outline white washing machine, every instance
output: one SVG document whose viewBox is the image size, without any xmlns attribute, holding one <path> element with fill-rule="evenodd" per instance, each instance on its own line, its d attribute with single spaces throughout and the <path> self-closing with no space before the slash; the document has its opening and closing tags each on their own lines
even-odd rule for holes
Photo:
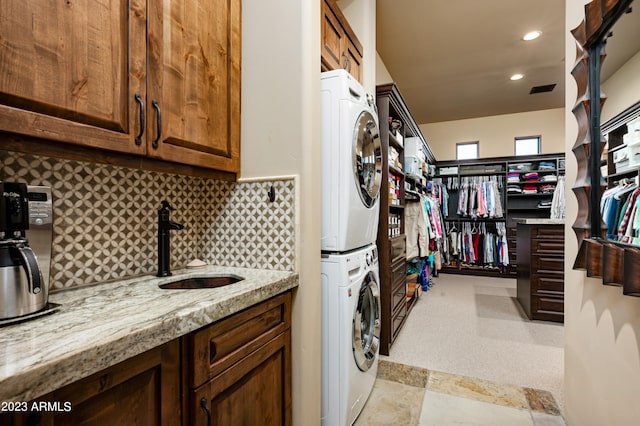
<svg viewBox="0 0 640 426">
<path fill-rule="evenodd" d="M 375 244 L 346 254 L 324 254 L 321 261 L 322 287 L 322 426 L 351 426 L 362 410 L 371 392 L 377 375 L 380 335 L 380 302 L 377 249 Z"/>
<path fill-rule="evenodd" d="M 382 174 L 382 154 L 375 100 L 346 70 L 335 70 L 322 73 L 321 87 L 322 111 L 322 245 L 321 250 L 327 252 L 343 252 L 366 246 L 376 241 L 379 216 L 379 196 Z"/>
</svg>

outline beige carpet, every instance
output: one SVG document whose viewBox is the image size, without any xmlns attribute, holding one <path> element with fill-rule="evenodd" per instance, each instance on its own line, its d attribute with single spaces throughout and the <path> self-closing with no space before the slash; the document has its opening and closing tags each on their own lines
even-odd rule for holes
<svg viewBox="0 0 640 426">
<path fill-rule="evenodd" d="M 562 411 L 564 406 L 563 399 L 564 352 L 563 347 L 563 324 L 528 320 L 516 299 L 516 279 L 506 279 L 444 274 L 434 279 L 435 285 L 417 301 L 397 339 L 392 346 L 388 357 L 382 356 L 384 360 L 497 382 L 550 391 Z"/>
</svg>

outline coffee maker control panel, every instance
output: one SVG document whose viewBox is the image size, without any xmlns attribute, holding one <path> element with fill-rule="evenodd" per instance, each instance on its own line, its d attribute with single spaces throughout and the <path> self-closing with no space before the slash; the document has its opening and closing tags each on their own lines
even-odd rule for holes
<svg viewBox="0 0 640 426">
<path fill-rule="evenodd" d="M 53 210 L 50 187 L 38 186 L 30 186 L 28 188 L 29 218 L 29 225 L 33 226 L 34 225 L 39 226 L 52 224 L 53 220 Z"/>
</svg>

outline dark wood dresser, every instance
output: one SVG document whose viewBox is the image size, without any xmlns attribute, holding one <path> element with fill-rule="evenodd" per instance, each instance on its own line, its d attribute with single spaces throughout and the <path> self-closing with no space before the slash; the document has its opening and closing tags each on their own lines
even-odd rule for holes
<svg viewBox="0 0 640 426">
<path fill-rule="evenodd" d="M 529 319 L 564 322 L 564 224 L 562 220 L 539 219 L 519 219 L 517 223 L 517 298 Z"/>
</svg>

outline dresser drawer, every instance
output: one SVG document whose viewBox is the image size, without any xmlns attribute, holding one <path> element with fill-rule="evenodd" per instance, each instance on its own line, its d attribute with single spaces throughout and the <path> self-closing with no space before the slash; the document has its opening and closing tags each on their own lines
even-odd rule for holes
<svg viewBox="0 0 640 426">
<path fill-rule="evenodd" d="M 540 274 L 534 273 L 531 278 L 532 286 L 532 292 L 540 293 L 544 293 L 548 292 L 559 296 L 564 294 L 564 273 L 559 273 L 555 274 L 549 273 Z"/>
<path fill-rule="evenodd" d="M 392 341 L 395 339 L 402 326 L 407 314 L 406 301 L 406 295 L 403 303 L 399 304 L 396 311 L 394 311 L 392 319 L 392 329 L 391 331 Z"/>
<path fill-rule="evenodd" d="M 559 225 L 557 226 L 537 226 L 532 228 L 531 238 L 548 238 L 557 239 L 564 242 L 564 225 Z"/>
<path fill-rule="evenodd" d="M 551 255 L 543 255 L 531 255 L 531 261 L 532 265 L 531 266 L 532 273 L 538 272 L 543 273 L 547 271 L 555 271 L 564 272 L 564 258 L 559 256 Z"/>
<path fill-rule="evenodd" d="M 407 270 L 406 265 L 406 261 L 403 259 L 398 262 L 391 265 L 391 277 L 392 287 L 405 283 L 406 279 L 406 272 Z"/>
<path fill-rule="evenodd" d="M 548 239 L 537 238 L 532 240 L 531 244 L 532 248 L 532 253 L 545 254 L 551 254 L 560 256 L 564 256 L 564 243 L 562 240 Z"/>
<path fill-rule="evenodd" d="M 401 259 L 406 261 L 406 236 L 402 234 L 402 236 L 394 238 L 390 240 L 390 253 L 391 265 L 397 262 Z"/>
<path fill-rule="evenodd" d="M 537 296 L 532 296 L 531 302 L 534 313 L 542 313 L 547 312 L 564 313 L 564 299 L 561 297 Z"/>
<path fill-rule="evenodd" d="M 397 305 L 406 304 L 406 284 L 401 283 L 392 289 L 391 300 L 391 310 L 394 311 L 399 306 Z"/>
<path fill-rule="evenodd" d="M 190 387 L 197 387 L 201 385 L 290 328 L 291 320 L 291 293 L 287 292 L 226 318 L 187 336 L 189 349 L 193 356 L 193 365 L 187 367 L 187 371 Z"/>
</svg>

